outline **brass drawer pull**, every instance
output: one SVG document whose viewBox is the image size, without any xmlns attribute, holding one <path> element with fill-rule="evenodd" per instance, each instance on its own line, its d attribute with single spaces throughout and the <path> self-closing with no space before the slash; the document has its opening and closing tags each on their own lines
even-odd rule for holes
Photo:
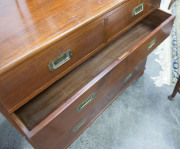
<svg viewBox="0 0 180 149">
<path fill-rule="evenodd" d="M 133 9 L 132 14 L 133 17 L 137 15 L 143 11 L 144 9 L 144 3 L 141 4 L 137 6 Z"/>
<path fill-rule="evenodd" d="M 131 78 L 133 73 L 130 73 L 124 80 L 125 83 Z"/>
<path fill-rule="evenodd" d="M 65 63 L 70 60 L 73 54 L 72 55 L 72 50 L 68 49 L 70 50 L 68 50 L 59 56 L 54 59 L 50 61 L 48 66 L 50 71 L 53 71 Z"/>
<path fill-rule="evenodd" d="M 147 51 L 148 51 L 153 47 L 155 47 L 153 46 L 157 43 L 158 39 L 156 38 L 148 44 Z"/>
<path fill-rule="evenodd" d="M 73 132 L 77 132 L 80 128 L 87 120 L 85 117 L 83 120 L 74 127 Z"/>
<path fill-rule="evenodd" d="M 90 96 L 85 99 L 81 104 L 79 104 L 76 110 L 78 112 L 80 112 L 88 105 L 95 99 L 96 95 L 96 94 L 94 91 Z"/>
</svg>

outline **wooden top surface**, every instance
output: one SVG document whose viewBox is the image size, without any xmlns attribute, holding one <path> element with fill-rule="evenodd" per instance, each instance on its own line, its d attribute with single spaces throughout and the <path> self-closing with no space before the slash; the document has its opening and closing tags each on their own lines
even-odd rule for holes
<svg viewBox="0 0 180 149">
<path fill-rule="evenodd" d="M 111 9 L 116 7 L 129 0 L 0 0 L 0 75 L 21 63 L 25 60 L 36 54 L 51 44 L 55 42 L 64 37 L 79 27 L 95 19 L 105 13 Z"/>
</svg>

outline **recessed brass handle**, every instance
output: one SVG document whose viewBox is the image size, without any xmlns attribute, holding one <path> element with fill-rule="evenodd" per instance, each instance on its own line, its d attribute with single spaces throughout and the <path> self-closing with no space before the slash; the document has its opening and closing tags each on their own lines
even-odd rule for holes
<svg viewBox="0 0 180 149">
<path fill-rule="evenodd" d="M 87 120 L 85 117 L 83 120 L 74 127 L 73 132 L 77 132 L 80 128 Z"/>
<path fill-rule="evenodd" d="M 148 44 L 147 51 L 151 50 L 150 49 L 154 47 L 158 40 L 156 37 L 155 39 Z"/>
<path fill-rule="evenodd" d="M 144 3 L 141 4 L 137 6 L 133 9 L 132 14 L 133 17 L 137 15 L 143 11 L 144 9 Z"/>
<path fill-rule="evenodd" d="M 131 78 L 133 73 L 130 73 L 124 80 L 125 83 Z"/>
<path fill-rule="evenodd" d="M 68 49 L 70 50 L 68 50 L 59 56 L 54 59 L 50 61 L 48 66 L 50 71 L 53 71 L 58 68 L 65 63 L 70 60 L 73 55 L 72 52 L 72 50 Z"/>
<path fill-rule="evenodd" d="M 79 104 L 76 110 L 78 112 L 80 112 L 88 105 L 95 99 L 96 95 L 96 94 L 94 91 L 90 96 L 85 99 L 81 104 Z"/>
</svg>

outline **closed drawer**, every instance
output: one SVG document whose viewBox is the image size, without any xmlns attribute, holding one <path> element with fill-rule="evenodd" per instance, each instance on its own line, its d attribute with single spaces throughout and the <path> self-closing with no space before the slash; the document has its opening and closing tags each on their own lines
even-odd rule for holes
<svg viewBox="0 0 180 149">
<path fill-rule="evenodd" d="M 161 0 L 155 0 L 157 1 L 151 0 L 145 0 L 141 1 L 137 0 L 132 0 L 125 4 L 124 4 L 122 8 L 120 9 L 115 10 L 113 14 L 111 14 L 108 18 L 108 39 L 110 40 L 116 36 L 117 36 L 122 32 L 128 28 L 128 26 L 129 26 L 135 23 L 143 17 L 145 17 L 145 14 L 148 13 L 152 12 L 154 9 L 159 7 L 160 1 Z"/>
<path fill-rule="evenodd" d="M 72 71 L 72 72 L 68 74 L 23 106 L 16 111 L 13 116 L 17 122 L 25 132 L 29 138 L 37 148 L 64 148 L 76 138 L 92 121 L 96 119 L 99 114 L 111 103 L 117 94 L 125 88 L 139 73 L 143 71 L 145 63 L 143 62 L 151 51 L 158 46 L 170 33 L 173 23 L 175 17 L 159 10 L 156 10 L 117 39 L 104 49 Z"/>
<path fill-rule="evenodd" d="M 104 21 L 102 21 L 89 28 L 84 31 L 65 43 L 54 49 L 52 51 L 41 57 L 27 67 L 16 73 L 9 78 L 1 82 L 0 85 L 1 90 L 0 97 L 0 101 L 7 110 L 11 112 L 22 104 L 26 99 L 30 99 L 32 95 L 41 90 L 42 86 L 47 86 L 52 83 L 52 79 L 55 79 L 67 71 L 68 71 L 76 64 L 90 54 L 104 43 Z M 59 65 L 64 61 L 65 62 L 63 65 Z M 63 53 L 66 53 L 62 57 Z"/>
</svg>

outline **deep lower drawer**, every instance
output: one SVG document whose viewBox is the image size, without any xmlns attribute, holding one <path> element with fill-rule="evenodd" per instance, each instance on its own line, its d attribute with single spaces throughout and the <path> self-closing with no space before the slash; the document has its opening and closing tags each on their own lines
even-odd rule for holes
<svg viewBox="0 0 180 149">
<path fill-rule="evenodd" d="M 117 96 L 120 93 L 126 88 L 127 88 L 129 84 L 143 72 L 145 68 L 145 61 L 144 61 L 132 72 L 127 75 L 124 79 L 119 82 L 117 79 L 110 79 L 110 74 L 106 76 L 100 81 L 85 93 L 82 97 L 84 97 L 83 102 L 80 97 L 76 103 L 73 103 L 71 107 L 67 108 L 67 110 L 63 111 L 61 115 L 60 115 L 49 125 L 44 130 L 39 132 L 38 134 L 33 137 L 32 136 L 32 141 L 38 146 L 36 147 L 47 149 L 52 148 L 57 149 L 62 148 L 60 149 L 66 148 L 72 143 L 75 138 L 76 138 L 97 118 L 100 113 L 104 111 Z M 40 144 L 45 140 L 48 140 L 47 143 Z M 52 128 L 57 131 L 52 133 Z M 79 111 L 80 107 L 83 107 L 82 111 Z M 117 81 L 117 83 L 114 82 Z"/>
<path fill-rule="evenodd" d="M 19 109 L 12 115 L 25 133 L 37 148 L 45 148 L 51 147 L 52 148 L 65 147 L 89 125 L 102 111 L 106 107 L 112 102 L 111 95 L 115 96 L 114 88 L 119 85 L 122 87 L 119 91 L 123 90 L 128 83 L 128 79 L 134 78 L 138 72 L 142 71 L 144 67 L 143 62 L 151 51 L 157 47 L 170 33 L 173 23 L 175 17 L 159 10 L 156 10 L 151 14 L 121 36 L 104 49 L 78 67 L 70 73 L 65 76 Z M 130 73 L 137 67 L 138 69 L 131 74 Z M 100 106 L 101 108 L 95 107 Z"/>
</svg>

